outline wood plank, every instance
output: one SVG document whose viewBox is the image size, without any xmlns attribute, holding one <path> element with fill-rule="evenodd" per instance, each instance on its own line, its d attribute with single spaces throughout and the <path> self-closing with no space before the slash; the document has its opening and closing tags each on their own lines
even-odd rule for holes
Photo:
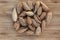
<svg viewBox="0 0 60 40">
<path fill-rule="evenodd" d="M 42 2 L 49 3 L 60 3 L 60 0 L 41 0 Z"/>
<path fill-rule="evenodd" d="M 38 1 L 41 1 L 45 3 L 60 3 L 60 0 L 38 0 Z M 18 0 L 16 1 L 16 0 L 0 0 L 0 3 L 8 3 L 9 2 L 10 3 L 11 2 L 25 1 L 25 0 Z M 36 0 L 37 1 L 37 0 Z"/>
<path fill-rule="evenodd" d="M 54 15 L 56 14 L 54 14 L 52 19 L 50 23 L 52 23 L 48 25 L 51 26 L 55 26 L 53 25 L 58 26 L 60 25 L 60 14 Z"/>
</svg>

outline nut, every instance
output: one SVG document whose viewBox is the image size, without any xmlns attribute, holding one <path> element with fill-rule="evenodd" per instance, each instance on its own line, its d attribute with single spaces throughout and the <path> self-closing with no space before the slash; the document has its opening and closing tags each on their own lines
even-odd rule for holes
<svg viewBox="0 0 60 40">
<path fill-rule="evenodd" d="M 13 9 L 12 18 L 14 22 L 17 21 L 17 13 L 15 8 Z"/>
<path fill-rule="evenodd" d="M 35 14 L 33 12 L 29 11 L 25 13 L 27 14 L 25 15 L 32 16 Z"/>
</svg>

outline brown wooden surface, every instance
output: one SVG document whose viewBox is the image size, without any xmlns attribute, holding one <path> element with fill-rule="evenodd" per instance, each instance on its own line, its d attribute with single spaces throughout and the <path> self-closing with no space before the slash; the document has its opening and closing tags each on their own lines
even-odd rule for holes
<svg viewBox="0 0 60 40">
<path fill-rule="evenodd" d="M 44 32 L 42 32 L 40 36 L 22 36 L 20 35 L 15 31 L 13 26 L 12 25 L 12 21 L 11 17 L 12 9 L 18 2 L 19 1 L 21 0 L 0 0 L 0 40 L 60 40 L 60 0 L 40 0 L 43 1 L 45 4 L 46 2 L 46 4 L 53 12 L 53 18 L 50 24 L 45 28 Z M 53 2 L 56 1 L 58 2 Z"/>
</svg>

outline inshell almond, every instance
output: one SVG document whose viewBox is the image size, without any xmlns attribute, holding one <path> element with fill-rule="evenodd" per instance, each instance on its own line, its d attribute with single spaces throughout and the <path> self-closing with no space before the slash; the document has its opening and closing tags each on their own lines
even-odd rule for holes
<svg viewBox="0 0 60 40">
<path fill-rule="evenodd" d="M 33 12 L 29 11 L 25 13 L 27 14 L 25 15 L 32 16 L 35 14 Z"/>
<path fill-rule="evenodd" d="M 34 27 L 31 25 L 27 26 L 33 31 L 35 31 L 35 27 Z"/>
<path fill-rule="evenodd" d="M 26 14 L 24 10 L 19 16 L 22 17 L 26 16 Z"/>
<path fill-rule="evenodd" d="M 30 30 L 29 29 L 26 33 L 27 35 L 31 35 L 35 33 L 34 32 Z"/>
<path fill-rule="evenodd" d="M 42 7 L 44 11 L 49 11 L 49 9 L 42 1 L 41 3 Z"/>
<path fill-rule="evenodd" d="M 33 2 L 31 1 L 27 1 L 27 3 L 30 9 L 33 9 Z"/>
<path fill-rule="evenodd" d="M 34 15 L 34 18 L 37 23 L 41 23 L 41 21 L 36 17 L 38 16 Z"/>
<path fill-rule="evenodd" d="M 27 24 L 26 25 L 26 21 L 27 20 L 23 19 L 23 17 L 19 17 L 19 21 L 22 26 L 26 26 Z"/>
<path fill-rule="evenodd" d="M 41 31 L 41 27 L 37 27 L 36 31 L 36 35 L 40 35 Z"/>
<path fill-rule="evenodd" d="M 32 19 L 29 17 L 27 17 L 27 22 L 30 26 L 32 23 Z"/>
<path fill-rule="evenodd" d="M 46 26 L 46 21 L 44 19 L 42 22 L 42 32 L 43 32 Z"/>
<path fill-rule="evenodd" d="M 23 6 L 24 9 L 27 10 L 31 10 L 29 6 L 28 6 L 26 2 L 22 2 Z"/>
<path fill-rule="evenodd" d="M 46 19 L 47 23 L 48 24 L 49 24 L 51 19 L 52 19 L 52 12 L 48 12 L 47 15 Z"/>
<path fill-rule="evenodd" d="M 12 17 L 13 21 L 17 21 L 17 13 L 15 8 L 14 8 L 12 13 Z"/>
<path fill-rule="evenodd" d="M 41 17 L 40 15 L 40 20 L 44 19 L 46 16 L 46 12 L 42 12 Z"/>
<path fill-rule="evenodd" d="M 35 8 L 34 13 L 37 11 L 40 6 L 40 1 L 37 1 L 35 4 Z"/>
<path fill-rule="evenodd" d="M 34 3 L 32 3 L 34 8 L 34 5 L 35 7 L 36 1 L 35 0 L 31 1 Z"/>
<path fill-rule="evenodd" d="M 20 23 L 18 21 L 14 23 L 14 26 L 17 31 L 20 27 Z"/>
<path fill-rule="evenodd" d="M 20 1 L 17 6 L 17 12 L 19 15 L 22 10 L 22 3 Z"/>
<path fill-rule="evenodd" d="M 40 18 L 37 14 L 37 18 L 39 19 L 40 22 L 42 20 Z"/>
<path fill-rule="evenodd" d="M 18 33 L 22 33 L 26 31 L 28 28 L 22 28 L 24 29 L 20 29 L 19 28 Z"/>
<path fill-rule="evenodd" d="M 38 23 L 33 19 L 32 18 L 33 25 L 36 27 L 40 27 L 40 24 Z"/>
<path fill-rule="evenodd" d="M 42 8 L 41 5 L 37 11 L 37 15 L 40 16 L 42 12 Z"/>
</svg>

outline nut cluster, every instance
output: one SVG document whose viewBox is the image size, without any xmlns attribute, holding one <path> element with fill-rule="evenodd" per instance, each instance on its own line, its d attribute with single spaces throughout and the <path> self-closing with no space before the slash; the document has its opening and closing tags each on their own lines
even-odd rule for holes
<svg viewBox="0 0 60 40">
<path fill-rule="evenodd" d="M 19 2 L 18 4 L 13 10 L 12 16 L 14 28 L 20 33 L 33 34 L 37 34 L 38 36 L 41 32 L 42 31 L 44 30 L 44 26 L 45 28 L 47 21 L 49 23 L 52 17 L 52 13 L 49 9 L 43 2 L 39 1 L 34 2 L 32 1 L 28 1 L 24 2 Z"/>
</svg>

